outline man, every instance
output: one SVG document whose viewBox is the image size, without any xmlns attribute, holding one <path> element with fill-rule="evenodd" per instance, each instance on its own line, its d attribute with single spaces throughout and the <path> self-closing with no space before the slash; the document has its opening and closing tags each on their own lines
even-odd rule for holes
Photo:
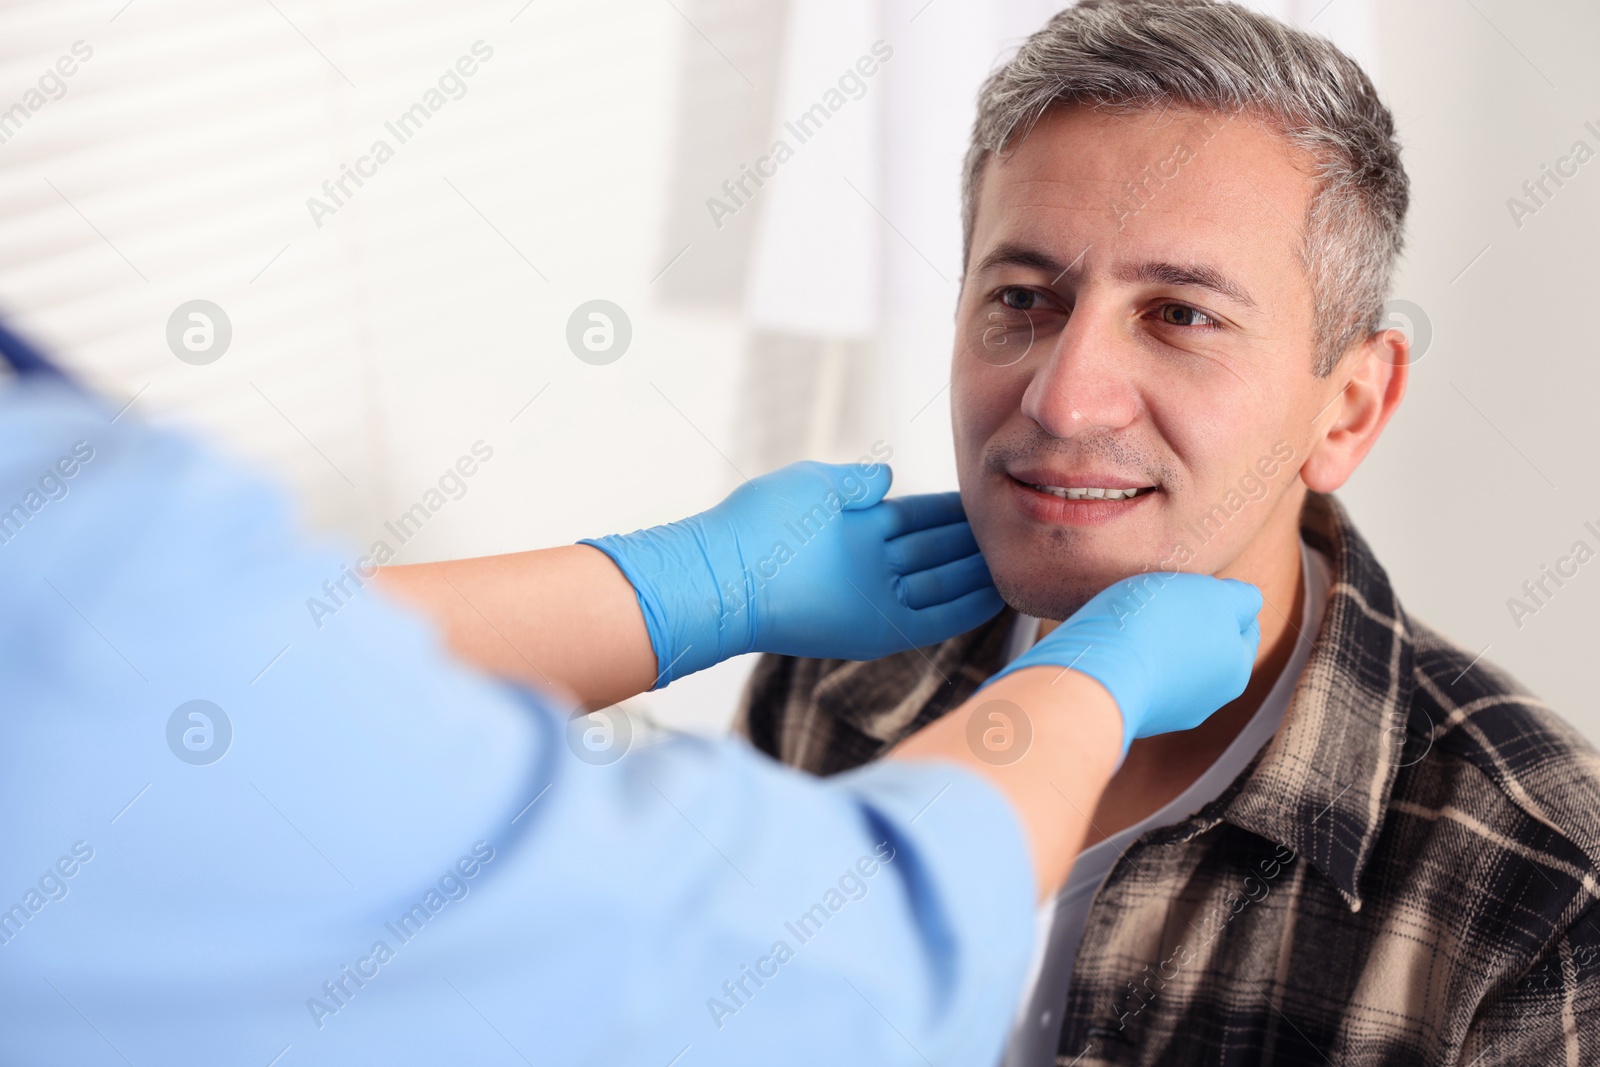
<svg viewBox="0 0 1600 1067">
<path fill-rule="evenodd" d="M 822 775 L 862 765 L 947 711 L 1109 581 L 1140 574 L 1159 598 L 1161 570 L 1182 569 L 1248 580 L 1263 589 L 1262 640 L 1249 688 L 1199 729 L 1135 742 L 1090 819 L 1091 837 L 1062 893 L 1042 911 L 1036 977 L 1012 1032 L 1007 1064 L 1590 1063 L 1600 1057 L 1595 807 L 1600 791 L 1594 749 L 1509 678 L 1405 614 L 1378 563 L 1333 496 L 1373 446 L 1406 389 L 1407 340 L 1381 325 L 1409 194 L 1391 117 L 1360 68 L 1327 42 L 1228 3 L 1087 1 L 1056 16 L 983 86 L 964 182 L 965 265 L 951 373 L 952 416 L 963 505 L 1008 611 L 952 641 L 866 663 L 765 656 L 751 678 L 738 724 L 761 750 Z M 1007 721 L 995 715 L 993 759 L 1007 759 Z"/>
</svg>

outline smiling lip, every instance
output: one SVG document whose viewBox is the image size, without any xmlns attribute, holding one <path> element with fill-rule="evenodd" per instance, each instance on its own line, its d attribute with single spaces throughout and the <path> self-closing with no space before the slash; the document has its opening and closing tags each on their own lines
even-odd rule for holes
<svg viewBox="0 0 1600 1067">
<path fill-rule="evenodd" d="M 1064 490 L 1074 497 L 1082 495 L 1092 499 L 1103 498 L 1108 490 L 1121 494 L 1131 490 L 1152 490 L 1156 487 L 1146 481 L 1141 481 L 1110 473 L 1089 471 L 1055 471 L 1043 468 L 1027 468 L 1008 472 L 1013 479 L 1024 484 L 1043 489 Z"/>
<path fill-rule="evenodd" d="M 1037 469 L 1029 469 L 1007 473 L 1010 493 L 1019 509 L 1031 519 L 1051 525 L 1098 526 L 1128 515 L 1158 491 L 1158 487 L 1114 475 L 1086 473 L 1065 474 Z M 1108 491 L 1117 493 L 1120 499 L 1106 499 Z"/>
</svg>

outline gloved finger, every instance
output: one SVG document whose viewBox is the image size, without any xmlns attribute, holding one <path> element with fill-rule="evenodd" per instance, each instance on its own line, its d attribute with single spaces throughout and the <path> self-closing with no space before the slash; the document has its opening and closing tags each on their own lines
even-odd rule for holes
<svg viewBox="0 0 1600 1067">
<path fill-rule="evenodd" d="M 964 521 L 966 517 L 962 509 L 959 492 L 951 491 L 942 493 L 912 495 L 890 499 L 884 502 L 882 510 L 885 516 L 884 538 L 889 540 L 923 529 Z"/>
<path fill-rule="evenodd" d="M 872 464 L 876 469 L 869 474 L 861 463 L 823 464 L 829 471 L 833 486 L 844 501 L 844 511 L 856 511 L 871 508 L 883 501 L 892 483 L 893 477 L 891 468 L 886 464 Z"/>
<path fill-rule="evenodd" d="M 802 459 L 752 479 L 747 485 L 761 491 L 777 493 L 802 510 L 825 504 L 834 510 L 870 509 L 882 501 L 892 482 L 892 472 L 885 464 L 873 464 L 869 475 L 866 465 L 854 463 L 836 464 Z M 836 496 L 842 507 L 832 504 Z"/>
<path fill-rule="evenodd" d="M 974 554 L 952 562 L 904 576 L 900 581 L 902 602 L 912 609 L 922 609 L 951 601 L 979 589 L 993 586 L 992 577 L 982 556 Z"/>
<path fill-rule="evenodd" d="M 1233 602 L 1242 634 L 1245 632 L 1249 623 L 1256 618 L 1263 604 L 1263 597 L 1259 588 L 1250 583 L 1235 579 L 1223 579 L 1224 583 L 1229 586 L 1233 593 Z"/>
<path fill-rule="evenodd" d="M 975 554 L 979 549 L 968 522 L 963 521 L 913 532 L 887 542 L 885 548 L 886 561 L 895 573 L 907 574 L 937 566 Z"/>
<path fill-rule="evenodd" d="M 1260 625 L 1258 620 L 1252 620 L 1249 626 L 1242 632 L 1241 636 L 1249 649 L 1253 660 L 1258 649 L 1261 637 Z"/>
<path fill-rule="evenodd" d="M 969 631 L 998 614 L 1006 605 L 996 590 L 991 586 L 976 590 L 949 602 L 914 611 L 905 626 L 905 632 L 916 647 L 925 647 Z"/>
</svg>

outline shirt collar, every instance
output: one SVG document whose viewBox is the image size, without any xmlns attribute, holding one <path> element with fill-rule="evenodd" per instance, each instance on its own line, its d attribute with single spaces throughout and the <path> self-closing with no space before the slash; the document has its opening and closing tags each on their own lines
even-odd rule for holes
<svg viewBox="0 0 1600 1067">
<path fill-rule="evenodd" d="M 1361 907 L 1360 880 L 1381 826 L 1404 753 L 1413 687 L 1413 647 L 1408 624 L 1385 573 L 1339 503 L 1330 495 L 1311 493 L 1301 514 L 1301 533 L 1308 544 L 1324 552 L 1333 564 L 1333 581 L 1323 619 L 1280 728 L 1251 767 L 1209 809 L 1225 820 L 1295 850 L 1334 883 L 1353 912 Z"/>
</svg>

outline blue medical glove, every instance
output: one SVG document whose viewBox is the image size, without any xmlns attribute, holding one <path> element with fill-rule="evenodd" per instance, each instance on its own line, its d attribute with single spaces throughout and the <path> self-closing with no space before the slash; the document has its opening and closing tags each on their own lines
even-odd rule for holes
<svg viewBox="0 0 1600 1067">
<path fill-rule="evenodd" d="M 1072 616 L 984 683 L 1034 665 L 1070 668 L 1095 678 L 1112 694 L 1124 718 L 1124 756 L 1133 739 L 1193 728 L 1246 689 L 1261 636 L 1256 616 L 1263 602 L 1260 591 L 1249 583 L 1194 574 L 1149 572 L 1118 582 L 1097 594 Z"/>
<path fill-rule="evenodd" d="M 580 541 L 606 552 L 636 589 L 660 672 L 656 687 L 740 653 L 765 652 L 807 657 L 866 660 L 940 642 L 992 618 L 1003 606 L 954 491 L 884 500 L 893 476 L 887 465 L 834 465 L 805 460 L 748 481 L 713 508 L 683 520 L 631 533 Z"/>
</svg>

